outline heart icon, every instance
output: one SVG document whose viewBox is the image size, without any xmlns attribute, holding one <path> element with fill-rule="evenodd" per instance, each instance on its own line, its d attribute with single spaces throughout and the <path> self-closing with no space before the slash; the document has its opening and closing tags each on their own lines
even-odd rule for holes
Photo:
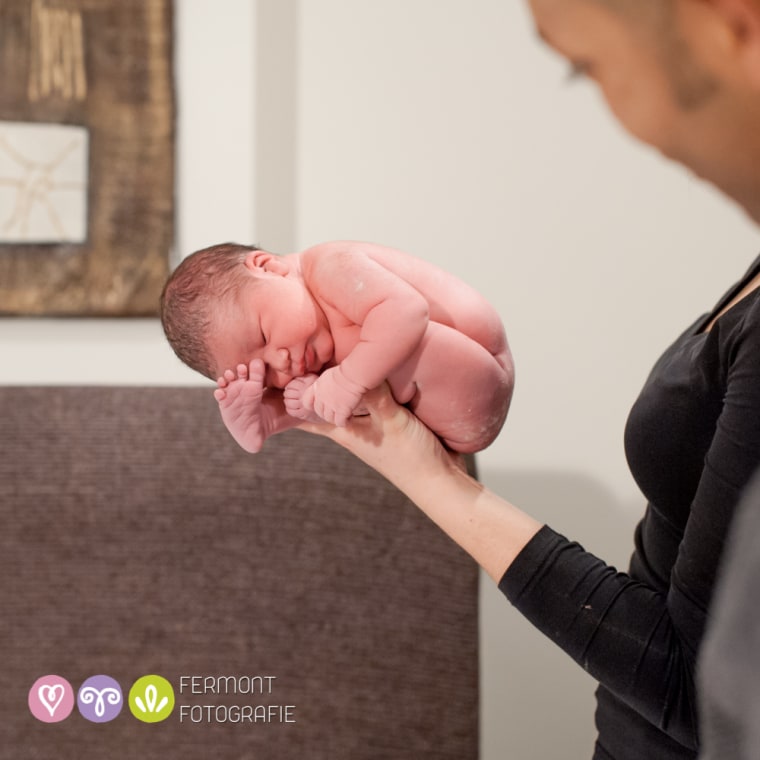
<svg viewBox="0 0 760 760">
<path fill-rule="evenodd" d="M 41 703 L 47 710 L 52 718 L 60 705 L 64 697 L 65 689 L 63 685 L 59 683 L 54 685 L 42 684 L 38 689 L 38 697 Z"/>
<path fill-rule="evenodd" d="M 74 704 L 74 693 L 70 683 L 65 679 L 57 675 L 50 674 L 38 678 L 31 687 L 28 694 L 28 705 L 31 713 L 37 720 L 47 723 L 55 723 L 65 720 L 73 710 Z"/>
</svg>

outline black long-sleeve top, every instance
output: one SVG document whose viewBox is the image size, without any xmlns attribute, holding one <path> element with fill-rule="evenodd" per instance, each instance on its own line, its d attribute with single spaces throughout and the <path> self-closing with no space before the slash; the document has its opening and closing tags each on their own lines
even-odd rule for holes
<svg viewBox="0 0 760 760">
<path fill-rule="evenodd" d="M 695 687 L 695 666 L 726 533 L 742 491 L 760 464 L 760 288 L 753 291 L 724 313 L 707 333 L 704 328 L 760 269 L 759 257 L 742 280 L 723 297 L 712 313 L 702 316 L 680 336 L 655 365 L 631 411 L 625 430 L 625 449 L 631 472 L 649 504 L 635 532 L 635 547 L 628 574 L 621 573 L 545 526 L 518 556 L 498 584 L 509 601 L 598 680 L 596 721 L 599 735 L 593 760 L 679 760 L 697 756 L 698 740 Z"/>
</svg>

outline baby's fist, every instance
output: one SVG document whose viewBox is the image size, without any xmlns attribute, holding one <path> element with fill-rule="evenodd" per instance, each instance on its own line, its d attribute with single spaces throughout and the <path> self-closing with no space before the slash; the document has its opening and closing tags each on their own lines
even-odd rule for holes
<svg viewBox="0 0 760 760">
<path fill-rule="evenodd" d="M 324 420 L 339 427 L 344 427 L 359 405 L 366 389 L 362 386 L 346 378 L 339 366 L 328 369 L 320 375 L 315 383 L 305 390 L 302 397 L 302 403 L 311 409 Z"/>
</svg>

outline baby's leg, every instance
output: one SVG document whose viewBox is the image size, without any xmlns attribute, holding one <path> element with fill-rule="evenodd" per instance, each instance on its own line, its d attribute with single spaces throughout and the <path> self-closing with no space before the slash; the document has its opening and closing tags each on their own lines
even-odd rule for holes
<svg viewBox="0 0 760 760">
<path fill-rule="evenodd" d="M 484 449 L 494 441 L 504 424 L 511 400 L 514 383 L 514 373 L 507 348 L 501 357 L 494 356 L 479 343 L 458 331 L 431 321 L 420 346 L 413 357 L 389 377 L 389 383 L 398 401 L 405 404 L 452 449 L 464 453 L 471 453 Z"/>
<path fill-rule="evenodd" d="M 474 290 L 462 290 L 457 292 L 456 301 L 449 316 L 451 320 L 450 326 L 479 344 L 491 354 L 507 373 L 514 375 L 513 363 L 503 324 L 497 311 L 481 294 Z"/>
</svg>

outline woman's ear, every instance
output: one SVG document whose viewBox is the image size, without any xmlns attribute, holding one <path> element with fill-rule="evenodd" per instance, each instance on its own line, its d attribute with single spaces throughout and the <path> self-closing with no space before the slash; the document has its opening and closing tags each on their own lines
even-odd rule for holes
<svg viewBox="0 0 760 760">
<path fill-rule="evenodd" d="M 754 89 L 760 92 L 760 0 L 708 0 L 716 14 L 722 18 L 725 27 L 731 37 L 735 61 L 739 62 L 743 78 Z"/>
<path fill-rule="evenodd" d="M 245 258 L 244 263 L 249 270 L 256 271 L 262 271 L 281 276 L 287 275 L 289 271 L 289 265 L 282 257 L 265 251 L 257 250 L 253 250 L 248 253 Z"/>
</svg>

